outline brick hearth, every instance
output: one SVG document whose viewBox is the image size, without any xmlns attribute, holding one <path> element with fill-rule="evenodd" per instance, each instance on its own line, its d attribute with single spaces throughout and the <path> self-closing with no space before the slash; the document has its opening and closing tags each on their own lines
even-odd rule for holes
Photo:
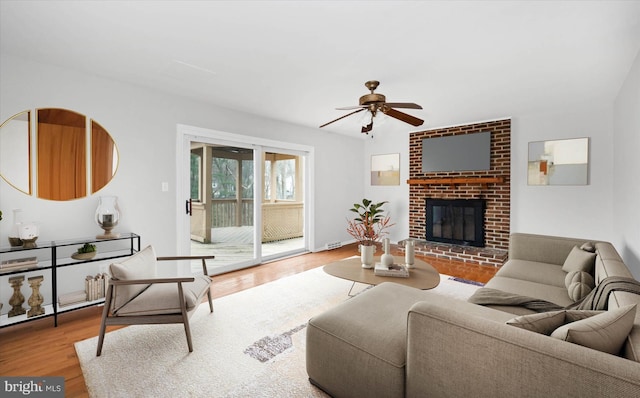
<svg viewBox="0 0 640 398">
<path fill-rule="evenodd" d="M 508 243 L 510 228 L 510 133 L 511 119 L 493 121 L 410 133 L 409 164 L 409 180 L 427 180 L 437 178 L 477 178 L 500 177 L 501 182 L 482 184 L 477 183 L 433 184 L 411 184 L 409 196 L 409 237 L 416 241 L 416 253 L 428 256 L 451 259 L 475 264 L 501 266 L 507 258 Z M 486 200 L 485 220 L 485 248 L 445 244 L 425 241 L 425 226 L 426 222 L 425 203 L 426 198 L 449 199 L 482 199 Z M 491 151 L 490 170 L 484 171 L 456 172 L 442 172 L 422 173 L 422 140 L 428 138 L 477 133 L 491 131 Z"/>
</svg>

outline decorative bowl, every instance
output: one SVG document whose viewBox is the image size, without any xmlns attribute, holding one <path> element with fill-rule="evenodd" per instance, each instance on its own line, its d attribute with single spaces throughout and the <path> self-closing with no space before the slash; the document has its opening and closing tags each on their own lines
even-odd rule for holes
<svg viewBox="0 0 640 398">
<path fill-rule="evenodd" d="M 71 258 L 78 260 L 87 260 L 91 259 L 95 257 L 97 253 L 97 251 L 92 251 L 94 252 L 81 253 L 77 253 L 77 252 L 71 255 Z"/>
</svg>

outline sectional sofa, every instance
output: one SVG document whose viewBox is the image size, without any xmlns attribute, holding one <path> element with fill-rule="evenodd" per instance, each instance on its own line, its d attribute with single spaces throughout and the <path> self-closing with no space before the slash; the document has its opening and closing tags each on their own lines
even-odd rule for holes
<svg viewBox="0 0 640 398">
<path fill-rule="evenodd" d="M 307 329 L 307 371 L 310 381 L 334 397 L 512 397 L 640 397 L 640 314 L 634 305 L 640 304 L 640 295 L 621 291 L 613 292 L 608 299 L 608 311 L 556 310 L 539 312 L 519 306 L 505 305 L 481 305 L 447 298 L 429 291 L 423 291 L 393 283 L 383 283 L 310 320 Z M 485 287 L 522 297 L 530 297 L 562 307 L 570 306 L 578 296 L 588 294 L 589 277 L 579 272 L 589 272 L 595 286 L 610 276 L 633 277 L 611 243 L 589 240 L 517 233 L 511 235 L 508 261 Z M 596 349 L 573 342 L 586 335 L 587 344 L 595 339 Z M 619 341 L 609 343 L 614 336 Z"/>
</svg>

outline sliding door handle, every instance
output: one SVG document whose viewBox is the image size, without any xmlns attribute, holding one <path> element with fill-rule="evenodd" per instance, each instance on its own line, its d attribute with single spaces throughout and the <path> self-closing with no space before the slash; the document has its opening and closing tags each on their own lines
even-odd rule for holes
<svg viewBox="0 0 640 398">
<path fill-rule="evenodd" d="M 185 202 L 186 207 L 185 209 L 187 214 L 190 216 L 192 215 L 192 199 L 186 200 L 186 204 Z"/>
</svg>

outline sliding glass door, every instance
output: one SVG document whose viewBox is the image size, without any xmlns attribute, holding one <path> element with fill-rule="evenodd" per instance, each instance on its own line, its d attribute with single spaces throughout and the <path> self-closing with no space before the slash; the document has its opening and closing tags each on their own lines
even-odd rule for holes
<svg viewBox="0 0 640 398">
<path fill-rule="evenodd" d="M 263 190 L 262 217 L 263 221 L 261 246 L 264 259 L 276 258 L 305 249 L 304 229 L 305 225 L 304 213 L 304 157 L 296 154 L 265 151 L 263 155 Z"/>
<path fill-rule="evenodd" d="M 249 265 L 254 264 L 256 259 L 254 239 L 255 232 L 254 219 L 254 150 L 246 148 L 229 146 L 220 146 L 197 142 L 191 144 L 191 170 L 190 175 L 191 205 L 190 234 L 192 254 L 215 254 L 218 266 L 225 267 L 231 264 Z"/>
<path fill-rule="evenodd" d="M 179 224 L 184 232 L 180 253 L 216 255 L 215 260 L 209 262 L 210 273 L 214 275 L 259 264 L 265 261 L 308 251 L 309 246 L 307 218 L 310 211 L 305 202 L 309 185 L 307 180 L 309 156 L 308 152 L 277 147 L 259 145 L 217 138 L 184 134 L 181 150 L 186 151 L 179 159 L 183 166 L 181 174 L 183 181 L 177 184 L 188 194 L 186 222 L 184 214 L 179 215 Z M 195 261 L 190 267 L 196 273 L 202 266 Z"/>
</svg>

